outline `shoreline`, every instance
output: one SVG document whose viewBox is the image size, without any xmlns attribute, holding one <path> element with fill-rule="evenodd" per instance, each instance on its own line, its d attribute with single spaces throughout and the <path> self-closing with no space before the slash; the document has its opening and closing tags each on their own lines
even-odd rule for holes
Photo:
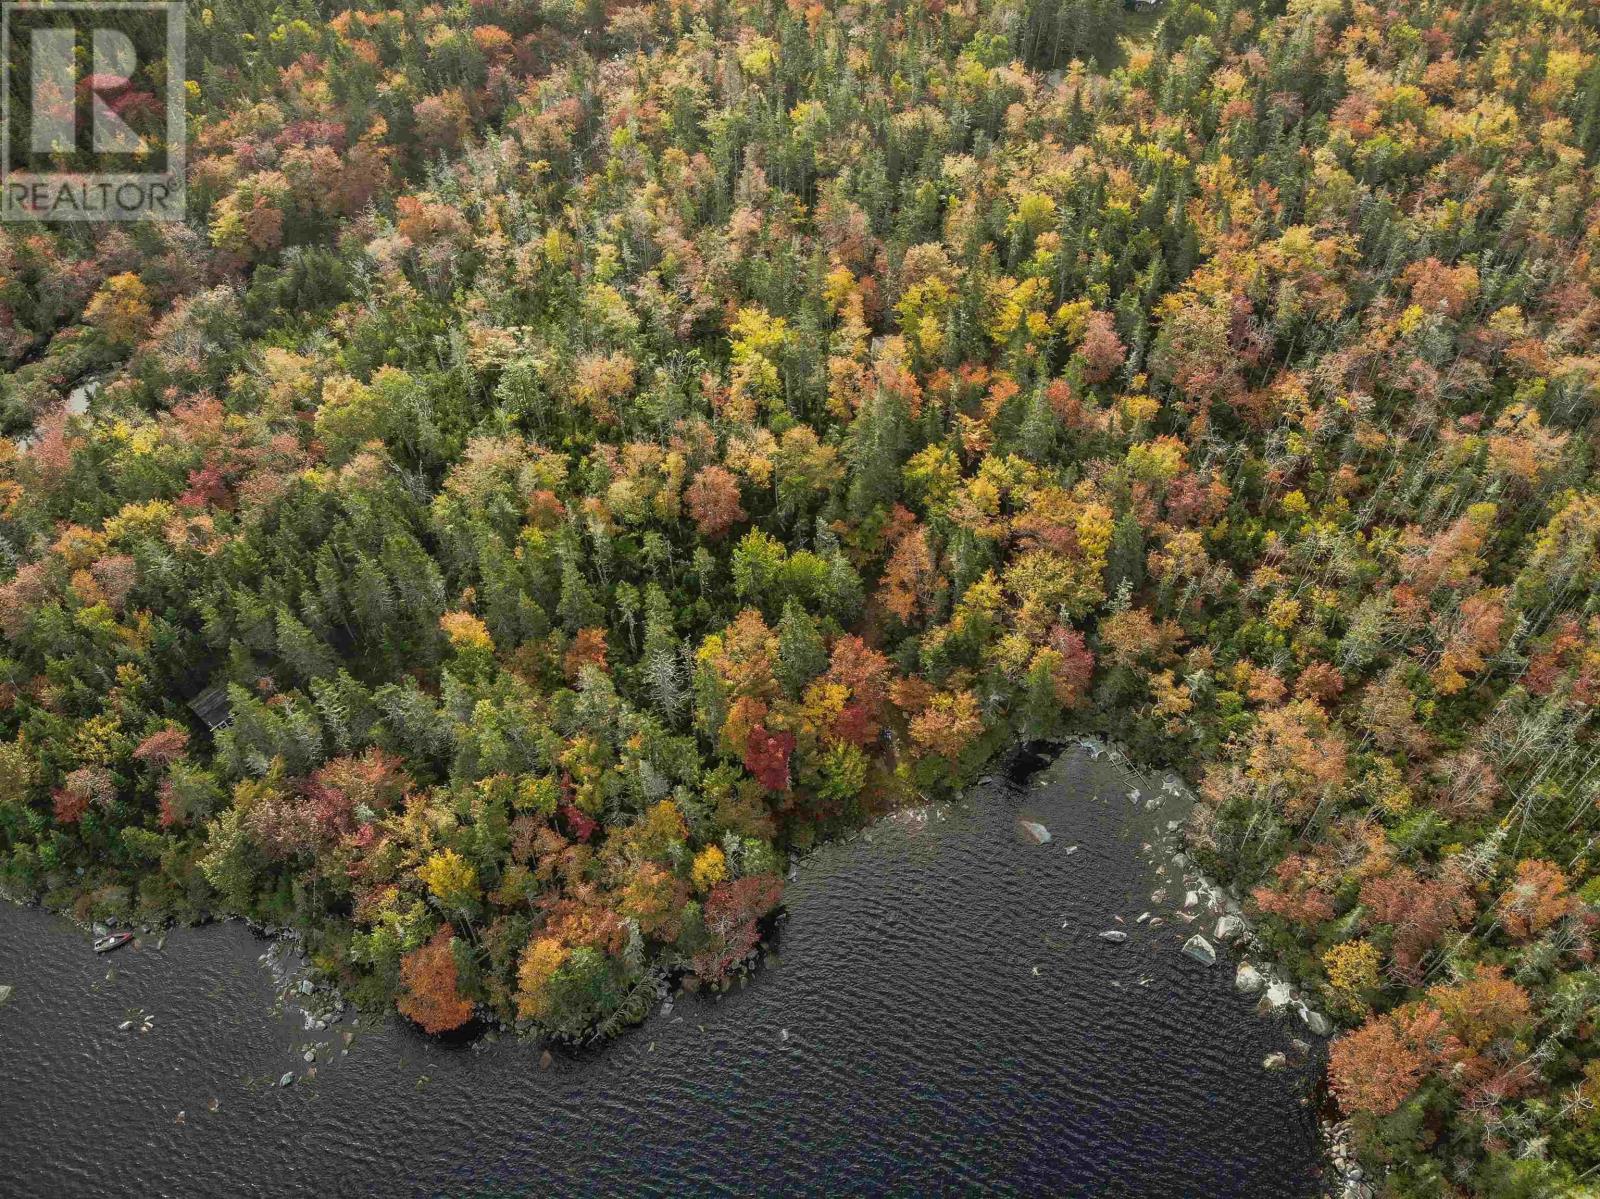
<svg viewBox="0 0 1600 1199">
<path fill-rule="evenodd" d="M 1077 756 L 1111 765 L 1133 811 L 1124 819 L 1127 832 L 1146 838 L 1138 854 L 1159 882 L 1150 909 L 1168 908 L 1172 923 L 1192 924 L 1209 944 L 1216 942 L 1216 960 L 1235 963 L 1234 989 L 1244 994 L 1263 993 L 1255 1012 L 1260 1017 L 1298 1013 L 1309 1036 L 1325 1037 L 1312 1018 L 1332 1026 L 1285 977 L 1275 962 L 1263 965 L 1247 951 L 1260 944 L 1238 896 L 1193 867 L 1185 839 L 1186 817 L 1197 799 L 1175 770 L 1145 771 L 1115 743 L 1080 734 L 1060 741 L 1019 741 L 995 756 L 992 767 L 951 802 L 968 803 L 974 789 L 999 780 L 1016 789 L 1025 804 L 1027 789 L 1050 784 L 1049 774 Z M 0 890 L 0 899 L 49 913 L 87 935 L 96 935 L 96 924 L 137 930 L 142 938 L 161 937 L 173 928 L 237 922 L 267 946 L 256 960 L 270 974 L 276 1005 L 300 1009 L 306 1033 L 333 1032 L 342 1021 L 358 1028 L 361 1018 L 380 1014 L 353 1006 L 335 984 L 310 977 L 303 930 L 266 923 L 242 915 L 212 913 L 190 922 L 170 915 L 164 923 L 80 920 L 63 910 Z M 700 993 L 713 999 L 750 984 L 775 948 L 777 927 L 789 917 L 786 903 L 768 918 L 762 939 L 736 971 L 715 989 L 685 985 L 685 979 L 663 976 L 641 1019 L 618 1028 L 567 1040 L 528 1033 L 495 1017 L 478 1014 L 458 1034 L 429 1035 L 396 1018 L 396 1025 L 432 1043 L 478 1048 L 510 1041 L 536 1055 L 541 1069 L 550 1068 L 553 1050 L 580 1061 L 655 1015 L 669 1016 L 683 996 Z M 1346 1152 L 1348 1124 L 1332 1120 L 1324 1109 L 1317 1116 L 1321 1164 L 1329 1179 L 1324 1193 L 1344 1199 L 1370 1199 L 1373 1190 Z M 874 826 L 928 810 L 923 806 L 893 810 L 845 835 L 790 854 L 784 874 L 791 882 L 802 863 L 832 844 L 870 837 Z M 270 1085 L 282 1088 L 314 1077 L 324 1051 L 338 1049 L 331 1039 L 305 1045 L 307 1069 L 292 1071 Z M 1325 1090 L 1318 1047 L 1296 1040 L 1302 1061 L 1318 1060 L 1317 1094 Z M 1238 932 L 1225 936 L 1218 930 L 1228 920 L 1238 921 Z M 1239 982 L 1248 970 L 1259 979 L 1249 990 Z M 1168 886 L 1187 892 L 1167 898 Z M 1099 798 L 1117 800 L 1115 791 Z"/>
</svg>

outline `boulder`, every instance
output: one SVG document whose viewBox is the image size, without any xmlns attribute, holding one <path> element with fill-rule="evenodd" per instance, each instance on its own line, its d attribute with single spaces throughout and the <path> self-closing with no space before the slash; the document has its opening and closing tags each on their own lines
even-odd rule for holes
<svg viewBox="0 0 1600 1199">
<path fill-rule="evenodd" d="M 1214 932 L 1217 940 L 1225 943 L 1235 940 L 1245 932 L 1245 925 L 1241 917 L 1229 914 L 1218 917 Z"/>
<path fill-rule="evenodd" d="M 1258 971 L 1247 961 L 1239 965 L 1236 973 L 1235 986 L 1237 991 L 1244 994 L 1254 994 L 1260 991 L 1265 981 Z"/>
<path fill-rule="evenodd" d="M 1191 908 L 1196 906 L 1199 901 L 1198 893 L 1194 890 L 1190 890 L 1185 893 L 1184 908 Z"/>
<path fill-rule="evenodd" d="M 1128 939 L 1128 935 L 1125 931 L 1112 929 L 1104 931 L 1099 934 L 1099 938 L 1105 941 L 1113 943 L 1123 943 Z"/>
<path fill-rule="evenodd" d="M 1020 818 L 1017 825 L 1033 840 L 1039 844 L 1045 844 L 1051 841 L 1051 834 L 1045 826 L 1037 822 Z"/>
<path fill-rule="evenodd" d="M 1214 965 L 1217 959 L 1216 951 L 1210 943 L 1201 935 L 1195 934 L 1183 945 L 1183 953 L 1206 966 Z"/>
<path fill-rule="evenodd" d="M 1266 992 L 1265 1000 L 1272 1011 L 1280 1011 L 1291 1002 L 1291 989 L 1288 983 L 1280 980 L 1272 982 Z"/>
<path fill-rule="evenodd" d="M 294 1072 L 290 1071 L 282 1075 L 278 1083 L 278 1087 L 288 1087 L 292 1085 L 295 1080 Z"/>
<path fill-rule="evenodd" d="M 1310 1031 L 1317 1036 L 1329 1036 L 1332 1031 L 1332 1024 L 1327 1016 L 1307 1006 L 1301 1006 L 1300 1015 Z"/>
</svg>

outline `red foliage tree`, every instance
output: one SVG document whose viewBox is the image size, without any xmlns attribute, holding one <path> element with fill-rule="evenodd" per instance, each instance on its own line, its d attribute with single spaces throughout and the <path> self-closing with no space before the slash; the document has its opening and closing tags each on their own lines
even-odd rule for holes
<svg viewBox="0 0 1600 1199">
<path fill-rule="evenodd" d="M 742 507 L 739 485 L 736 477 L 726 468 L 716 465 L 710 465 L 700 470 L 685 492 L 690 514 L 701 536 L 714 540 L 720 538 L 736 524 L 744 520 L 747 514 Z"/>
<path fill-rule="evenodd" d="M 711 939 L 710 945 L 693 958 L 692 965 L 697 975 L 711 981 L 719 981 L 751 952 L 759 941 L 758 921 L 775 909 L 782 896 L 783 882 L 775 876 L 759 875 L 717 884 L 708 896 L 704 906 L 705 928 Z"/>
<path fill-rule="evenodd" d="M 1572 911 L 1574 900 L 1567 892 L 1568 881 L 1563 871 L 1552 862 L 1527 858 L 1516 865 L 1516 881 L 1503 895 L 1500 904 L 1500 920 L 1507 933 L 1517 940 L 1529 940 Z"/>
<path fill-rule="evenodd" d="M 1107 312 L 1094 311 L 1087 319 L 1084 335 L 1079 347 L 1085 361 L 1084 381 L 1092 385 L 1104 383 L 1124 364 L 1127 349 L 1116 332 L 1112 316 Z"/>
<path fill-rule="evenodd" d="M 400 965 L 401 994 L 397 1002 L 400 1012 L 415 1022 L 426 1032 L 432 1034 L 457 1029 L 472 1017 L 472 1004 L 460 995 L 458 973 L 450 943 L 455 931 L 448 922 L 423 946 L 404 956 Z"/>
<path fill-rule="evenodd" d="M 168 728 L 157 731 L 143 740 L 132 753 L 137 760 L 156 768 L 164 767 L 184 756 L 188 747 L 189 737 L 186 731 L 174 728 Z"/>
<path fill-rule="evenodd" d="M 796 743 L 795 736 L 785 732 L 772 732 L 758 725 L 749 731 L 743 761 L 746 770 L 770 791 L 786 791 L 789 786 L 789 760 Z"/>
<path fill-rule="evenodd" d="M 1437 1010 L 1424 1003 L 1409 1003 L 1384 1016 L 1375 1016 L 1359 1029 L 1339 1037 L 1331 1046 L 1328 1069 L 1329 1084 L 1342 1110 L 1348 1114 L 1363 1112 L 1378 1116 L 1391 1114 L 1421 1083 L 1430 1072 L 1460 1060 L 1466 1050 Z"/>
<path fill-rule="evenodd" d="M 1476 904 L 1465 881 L 1452 875 L 1431 880 L 1420 877 L 1408 867 L 1400 866 L 1387 873 L 1367 879 L 1360 890 L 1360 901 L 1375 921 L 1394 926 L 1391 969 L 1396 977 L 1408 983 L 1419 982 L 1422 958 L 1447 932 L 1464 927 L 1476 914 Z"/>
<path fill-rule="evenodd" d="M 576 680 L 585 665 L 594 665 L 604 673 L 608 667 L 606 633 L 603 628 L 592 627 L 579 630 L 563 658 L 563 672 L 569 680 Z"/>
</svg>

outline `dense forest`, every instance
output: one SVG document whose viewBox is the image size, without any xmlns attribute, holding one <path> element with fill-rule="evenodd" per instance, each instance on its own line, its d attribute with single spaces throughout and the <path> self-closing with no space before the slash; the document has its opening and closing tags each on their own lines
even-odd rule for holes
<svg viewBox="0 0 1600 1199">
<path fill-rule="evenodd" d="M 231 912 L 304 930 L 316 965 L 359 1001 L 390 1004 L 431 1033 L 489 1015 L 549 1037 L 603 1035 L 641 1016 L 664 974 L 719 986 L 751 961 L 792 853 L 891 809 L 953 792 L 1008 743 L 1092 730 L 1188 774 L 1202 796 L 1186 836 L 1206 869 L 1243 889 L 1280 961 L 1340 1019 L 1329 1080 L 1388 1195 L 1566 1194 L 1600 1180 L 1600 744 L 1600 357 L 1600 16 L 1584 0 L 1175 0 L 1135 17 L 1118 0 L 650 1 L 494 0 L 344 9 L 310 0 L 227 0 L 189 9 L 189 220 L 177 223 L 0 227 L 0 741 L 0 882 L 82 914 L 147 920 Z M 229 715 L 214 731 L 190 703 L 212 688 Z M 64 399 L 84 379 L 104 381 L 81 414 Z"/>
</svg>

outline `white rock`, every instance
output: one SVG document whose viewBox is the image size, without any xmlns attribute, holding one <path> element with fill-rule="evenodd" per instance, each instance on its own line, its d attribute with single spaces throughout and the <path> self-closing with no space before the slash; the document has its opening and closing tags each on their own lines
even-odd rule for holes
<svg viewBox="0 0 1600 1199">
<path fill-rule="evenodd" d="M 1113 929 L 1104 931 L 1099 934 L 1099 939 L 1113 943 L 1123 943 L 1128 939 L 1128 935 L 1125 931 Z"/>
<path fill-rule="evenodd" d="M 1193 890 L 1186 891 L 1183 907 L 1187 909 L 1196 906 L 1198 902 L 1198 896 L 1197 892 Z"/>
<path fill-rule="evenodd" d="M 1266 992 L 1265 1000 L 1273 1011 L 1280 1011 L 1291 1002 L 1291 986 L 1286 982 L 1279 980 L 1271 983 Z"/>
<path fill-rule="evenodd" d="M 1282 1052 L 1275 1052 L 1268 1055 L 1263 1059 L 1262 1064 L 1263 1069 L 1271 1070 L 1284 1069 L 1287 1063 L 1286 1055 Z"/>
</svg>

